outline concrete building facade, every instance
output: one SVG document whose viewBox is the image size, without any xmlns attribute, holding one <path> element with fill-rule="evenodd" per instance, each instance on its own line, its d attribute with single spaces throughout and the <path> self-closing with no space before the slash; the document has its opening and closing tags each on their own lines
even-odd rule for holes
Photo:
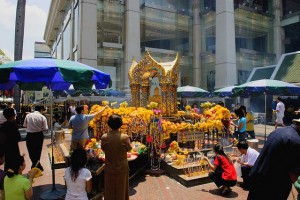
<svg viewBox="0 0 300 200">
<path fill-rule="evenodd" d="M 228 0 L 224 1 L 214 0 L 83 0 L 56 0 L 51 2 L 49 13 L 44 35 L 45 42 L 52 48 L 51 55 L 56 58 L 73 60 L 84 63 L 97 68 L 110 74 L 113 81 L 113 88 L 121 90 L 127 90 L 129 85 L 127 73 L 133 57 L 138 60 L 142 57 L 146 50 L 159 62 L 165 62 L 172 61 L 178 51 L 180 59 L 180 85 L 191 85 L 212 91 L 223 87 L 246 82 L 253 68 L 268 66 L 276 64 L 282 54 L 299 50 L 300 37 L 298 35 L 300 28 L 300 1 L 296 0 Z"/>
</svg>

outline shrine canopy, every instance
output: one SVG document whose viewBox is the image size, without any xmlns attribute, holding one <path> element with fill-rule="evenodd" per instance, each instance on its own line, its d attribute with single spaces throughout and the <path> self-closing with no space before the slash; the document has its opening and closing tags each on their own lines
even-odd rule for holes
<svg viewBox="0 0 300 200">
<path fill-rule="evenodd" d="M 178 54 L 176 56 L 174 60 L 170 62 L 158 62 L 152 57 L 148 51 L 146 51 L 144 57 L 137 63 L 133 58 L 132 64 L 129 71 L 129 76 L 130 86 L 132 98 L 132 106 L 139 107 L 147 107 L 150 102 L 154 102 L 158 103 L 158 109 L 162 110 L 162 114 L 165 116 L 170 116 L 177 113 L 177 99 L 178 73 L 178 67 L 179 63 Z"/>
</svg>

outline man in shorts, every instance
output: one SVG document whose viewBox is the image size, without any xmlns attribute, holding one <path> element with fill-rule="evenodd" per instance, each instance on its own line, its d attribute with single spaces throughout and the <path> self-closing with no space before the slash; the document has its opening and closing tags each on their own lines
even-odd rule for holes
<svg viewBox="0 0 300 200">
<path fill-rule="evenodd" d="M 275 123 L 275 129 L 277 129 L 278 125 L 282 125 L 284 128 L 285 126 L 283 122 L 283 119 L 285 110 L 285 106 L 282 102 L 282 100 L 279 96 L 277 99 L 277 101 L 276 110 L 273 112 L 276 112 L 276 118 L 277 116 Z"/>
</svg>

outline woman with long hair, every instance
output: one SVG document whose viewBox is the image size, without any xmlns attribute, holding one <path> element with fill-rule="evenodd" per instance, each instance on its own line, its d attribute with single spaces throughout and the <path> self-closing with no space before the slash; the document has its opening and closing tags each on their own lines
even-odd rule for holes
<svg viewBox="0 0 300 200">
<path fill-rule="evenodd" d="M 4 179 L 4 187 L 5 199 L 11 199 L 26 200 L 31 199 L 33 194 L 32 187 L 32 183 L 33 179 L 38 172 L 36 169 L 32 169 L 28 172 L 27 176 L 28 178 L 24 177 L 22 174 L 23 171 L 26 167 L 25 161 L 23 156 L 19 155 L 14 157 L 14 161 L 7 166 L 6 175 Z"/>
<path fill-rule="evenodd" d="M 215 157 L 213 165 L 208 158 L 204 157 L 203 159 L 207 160 L 209 167 L 214 171 L 209 173 L 209 177 L 214 181 L 218 188 L 222 187 L 220 192 L 224 195 L 230 193 L 231 189 L 230 187 L 232 187 L 236 185 L 237 177 L 236 171 L 234 167 L 233 163 L 229 157 L 225 154 L 223 148 L 220 144 L 216 144 L 215 146 L 214 144 L 213 150 L 216 156 Z"/>
<path fill-rule="evenodd" d="M 71 156 L 71 160 L 70 165 L 68 168 L 66 168 L 64 177 L 66 182 L 67 188 L 66 200 L 73 200 L 77 199 L 84 200 L 88 200 L 88 198 L 87 193 L 91 192 L 92 188 L 92 182 L 91 180 L 92 176 L 90 171 L 86 168 L 85 169 L 85 165 L 87 162 L 87 154 L 85 150 L 81 148 L 79 148 L 74 150 Z"/>
</svg>

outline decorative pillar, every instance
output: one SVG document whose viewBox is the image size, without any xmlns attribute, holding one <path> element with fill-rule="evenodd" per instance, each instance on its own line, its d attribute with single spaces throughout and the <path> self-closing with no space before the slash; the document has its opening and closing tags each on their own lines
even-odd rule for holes
<svg viewBox="0 0 300 200">
<path fill-rule="evenodd" d="M 149 95 L 149 86 L 142 85 L 141 89 L 142 93 L 141 106 L 141 107 L 145 107 L 146 109 L 148 102 L 147 102 Z"/>
<path fill-rule="evenodd" d="M 216 68 L 215 85 L 216 89 L 234 85 L 237 83 L 237 78 L 236 55 L 235 36 L 235 32 L 234 9 L 233 0 L 229 0 L 223 1 L 216 1 L 216 63 L 215 70 Z"/>
<path fill-rule="evenodd" d="M 201 45 L 201 36 L 200 15 L 199 17 L 200 11 L 200 0 L 193 0 L 193 34 L 192 38 L 193 44 L 193 85 L 196 87 L 201 87 L 202 83 L 201 72 L 201 61 L 200 57 Z"/>
<path fill-rule="evenodd" d="M 274 33 L 274 40 L 273 38 L 274 44 L 274 52 L 276 55 L 276 63 L 278 62 L 281 56 L 284 49 L 283 43 L 282 43 L 284 36 L 284 32 L 282 26 L 281 28 L 281 24 L 282 10 L 281 12 L 282 5 L 282 1 L 280 0 L 274 0 L 273 3 L 274 17 L 275 15 L 274 22 Z"/>
<path fill-rule="evenodd" d="M 173 86 L 169 84 L 168 86 L 167 84 L 167 116 L 171 116 L 172 113 L 173 115 L 173 104 L 175 99 L 173 99 L 172 90 Z"/>
<path fill-rule="evenodd" d="M 123 45 L 124 47 L 124 61 L 122 73 L 123 73 L 122 81 L 123 85 L 123 90 L 125 90 L 126 91 L 129 87 L 129 81 L 127 77 L 128 72 L 132 62 L 133 56 L 136 60 L 140 60 L 140 8 L 140 4 L 139 0 L 127 0 L 126 2 L 124 14 L 125 22 L 125 32 Z"/>
<path fill-rule="evenodd" d="M 167 86 L 164 84 L 162 84 L 160 85 L 161 89 L 162 101 L 162 105 L 160 106 L 162 111 L 162 115 L 165 116 L 166 116 L 167 112 Z"/>
<path fill-rule="evenodd" d="M 130 86 L 131 92 L 132 106 L 136 107 L 140 107 L 140 88 L 139 84 L 131 84 Z"/>
<path fill-rule="evenodd" d="M 78 56 L 77 61 L 88 65 L 93 67 L 97 67 L 97 0 L 79 0 L 79 23 L 78 42 Z"/>
<path fill-rule="evenodd" d="M 177 113 L 177 85 L 173 86 L 175 85 L 171 86 L 170 90 L 172 102 L 171 100 L 171 114 L 173 114 Z"/>
</svg>

